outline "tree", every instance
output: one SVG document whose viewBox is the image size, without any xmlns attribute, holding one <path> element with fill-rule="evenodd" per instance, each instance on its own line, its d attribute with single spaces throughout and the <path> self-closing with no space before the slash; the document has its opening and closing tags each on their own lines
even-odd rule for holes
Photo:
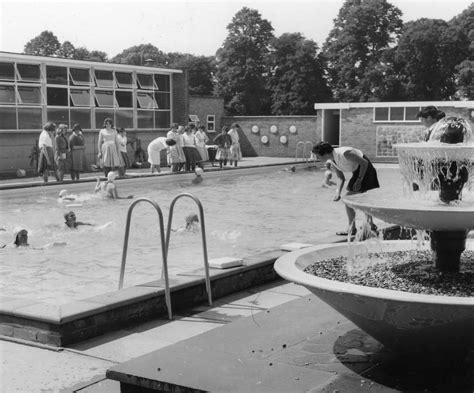
<svg viewBox="0 0 474 393">
<path fill-rule="evenodd" d="M 269 52 L 270 42 L 273 37 L 273 28 L 269 22 L 261 17 L 258 11 L 244 7 L 234 15 L 231 23 L 227 26 L 228 34 L 223 44 L 216 53 L 216 82 L 216 93 L 224 98 L 225 108 L 229 114 L 252 115 L 261 115 L 270 113 L 270 94 L 266 87 L 265 79 L 268 74 L 266 63 L 266 58 Z"/>
<path fill-rule="evenodd" d="M 278 38 L 273 39 L 271 52 L 269 56 L 269 63 L 271 71 L 268 80 L 268 88 L 271 92 L 272 102 L 272 115 L 305 115 L 314 113 L 314 102 L 328 102 L 331 98 L 331 93 L 323 76 L 324 71 L 317 54 L 318 48 L 314 41 L 306 39 L 299 33 L 286 33 Z"/>
<path fill-rule="evenodd" d="M 24 53 L 29 55 L 44 56 L 58 56 L 61 45 L 56 36 L 52 32 L 48 31 L 43 31 L 42 33 L 28 42 L 24 47 Z"/>
<path fill-rule="evenodd" d="M 76 50 L 72 43 L 68 41 L 64 41 L 61 45 L 59 50 L 58 52 L 58 56 L 64 58 L 70 58 L 74 59 L 75 57 L 75 52 Z"/>
<path fill-rule="evenodd" d="M 400 74 L 406 100 L 440 100 L 447 99 L 455 92 L 454 79 L 454 68 L 459 59 L 450 59 L 448 54 L 451 50 L 453 43 L 447 31 L 448 25 L 446 21 L 423 18 L 406 24 L 395 51 L 395 64 Z"/>
<path fill-rule="evenodd" d="M 119 54 L 114 57 L 110 60 L 113 63 L 131 64 L 132 65 L 144 66 L 147 59 L 148 60 L 152 60 L 154 65 L 159 66 L 166 66 L 166 57 L 164 53 L 153 45 L 149 43 L 150 44 L 142 44 L 135 46 L 129 48 L 124 50 Z"/>
<path fill-rule="evenodd" d="M 379 72 L 383 70 L 382 61 L 384 54 L 396 40 L 402 28 L 401 11 L 396 7 L 390 4 L 385 0 L 346 0 L 339 12 L 338 16 L 334 21 L 334 25 L 323 47 L 323 55 L 327 63 L 327 67 L 330 84 L 333 90 L 336 99 L 340 101 L 366 101 L 374 99 L 374 93 L 380 86 L 374 82 L 380 83 L 380 78 L 374 79 L 369 71 L 379 68 Z"/>
</svg>

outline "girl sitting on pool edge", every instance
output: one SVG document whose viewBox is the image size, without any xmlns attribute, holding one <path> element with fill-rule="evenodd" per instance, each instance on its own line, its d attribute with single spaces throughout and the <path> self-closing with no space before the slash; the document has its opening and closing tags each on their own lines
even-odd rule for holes
<svg viewBox="0 0 474 393">
<path fill-rule="evenodd" d="M 118 195 L 117 188 L 114 182 L 116 178 L 116 172 L 110 171 L 107 175 L 107 181 L 101 182 L 98 177 L 94 192 L 102 192 L 103 195 L 109 198 L 116 199 L 133 199 L 133 195 L 129 195 L 126 197 L 121 197 Z"/>
</svg>

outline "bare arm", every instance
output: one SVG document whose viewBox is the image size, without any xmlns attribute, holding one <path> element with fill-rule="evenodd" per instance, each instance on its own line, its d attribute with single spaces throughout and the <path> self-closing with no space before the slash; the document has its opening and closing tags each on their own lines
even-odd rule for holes
<svg viewBox="0 0 474 393">
<path fill-rule="evenodd" d="M 102 156 L 102 152 L 101 148 L 103 141 L 103 136 L 101 131 L 99 132 L 98 143 L 98 156 L 100 157 Z"/>
<path fill-rule="evenodd" d="M 334 166 L 333 165 L 333 169 L 336 175 L 339 179 L 340 180 L 338 186 L 336 190 L 336 194 L 333 200 L 335 201 L 339 201 L 341 197 L 341 193 L 345 182 L 345 178 L 344 173 Z"/>
</svg>

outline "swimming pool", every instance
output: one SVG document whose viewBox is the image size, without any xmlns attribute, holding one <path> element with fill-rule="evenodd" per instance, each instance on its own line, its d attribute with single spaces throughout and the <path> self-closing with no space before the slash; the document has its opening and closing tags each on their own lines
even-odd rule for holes
<svg viewBox="0 0 474 393">
<path fill-rule="evenodd" d="M 15 229 L 26 228 L 29 232 L 30 248 L 5 248 L 1 250 L 0 283 L 2 296 L 26 298 L 57 305 L 116 290 L 118 286 L 126 217 L 130 200 L 109 201 L 93 194 L 93 183 L 75 184 L 2 191 L 0 213 L 5 231 L 0 233 L 0 243 L 12 243 Z M 292 172 L 282 167 L 205 172 L 203 184 L 191 185 L 192 175 L 159 176 L 118 181 L 119 193 L 123 195 L 133 194 L 137 197 L 147 197 L 157 201 L 163 211 L 166 225 L 170 203 L 175 196 L 184 192 L 192 194 L 200 200 L 204 209 L 209 260 L 225 256 L 244 257 L 276 248 L 285 243 L 294 242 L 311 243 L 345 227 L 346 218 L 342 202 L 331 203 L 334 191 L 321 187 L 323 170 L 310 171 L 302 169 Z M 160 278 L 162 258 L 157 214 L 150 204 L 140 204 L 133 211 L 124 288 Z M 203 266 L 201 233 L 171 232 L 168 260 L 169 274 L 182 274 Z M 183 227 L 185 216 L 191 212 L 198 212 L 198 208 L 190 198 L 182 198 L 175 204 L 173 228 Z M 70 209 L 75 211 L 79 221 L 94 223 L 92 227 L 82 226 L 75 230 L 67 229 L 63 223 L 63 214 Z M 381 184 L 401 182 L 397 168 L 383 168 L 378 170 Z M 57 199 L 59 190 L 66 188 L 77 198 L 71 204 L 83 205 L 70 207 Z M 65 246 L 37 249 L 51 242 L 66 242 Z"/>
</svg>

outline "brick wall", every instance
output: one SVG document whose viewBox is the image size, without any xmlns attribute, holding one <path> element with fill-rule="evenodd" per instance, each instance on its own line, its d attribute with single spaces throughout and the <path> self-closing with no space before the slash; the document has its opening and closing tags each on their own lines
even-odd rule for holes
<svg viewBox="0 0 474 393">
<path fill-rule="evenodd" d="M 373 162 L 383 162 L 398 163 L 398 157 L 384 157 L 376 155 L 377 141 L 376 142 L 377 128 L 386 126 L 404 128 L 415 130 L 419 130 L 422 134 L 425 129 L 418 121 L 406 122 L 373 123 L 373 108 L 351 108 L 341 110 L 341 121 L 340 146 L 350 146 L 362 150 Z M 470 119 L 470 108 L 465 108 L 445 107 L 439 106 L 438 109 L 445 112 L 447 117 L 452 116 L 462 117 L 465 119 Z"/>
<path fill-rule="evenodd" d="M 295 157 L 298 142 L 304 142 L 309 141 L 313 143 L 321 139 L 321 127 L 320 120 L 315 116 L 270 116 L 266 117 L 254 116 L 236 116 L 234 117 L 223 117 L 222 121 L 223 125 L 230 125 L 235 122 L 239 124 L 241 128 L 240 140 L 243 155 L 249 157 L 256 156 L 279 157 Z M 282 136 L 287 137 L 287 143 L 283 144 L 279 141 Z M 266 144 L 262 142 L 262 136 L 267 136 L 268 140 Z M 258 127 L 258 133 L 251 132 L 254 126 Z M 270 130 L 273 125 L 277 128 L 275 134 Z M 299 149 L 299 158 L 302 154 L 302 147 L 300 144 Z M 290 132 L 292 125 L 296 130 L 295 134 Z"/>
<path fill-rule="evenodd" d="M 210 139 L 213 139 L 220 131 L 222 127 L 222 119 L 224 115 L 224 99 L 219 97 L 212 97 L 190 96 L 189 99 L 189 114 L 197 115 L 199 117 L 201 125 L 207 126 L 207 115 L 215 115 L 215 132 L 208 132 Z"/>
</svg>

